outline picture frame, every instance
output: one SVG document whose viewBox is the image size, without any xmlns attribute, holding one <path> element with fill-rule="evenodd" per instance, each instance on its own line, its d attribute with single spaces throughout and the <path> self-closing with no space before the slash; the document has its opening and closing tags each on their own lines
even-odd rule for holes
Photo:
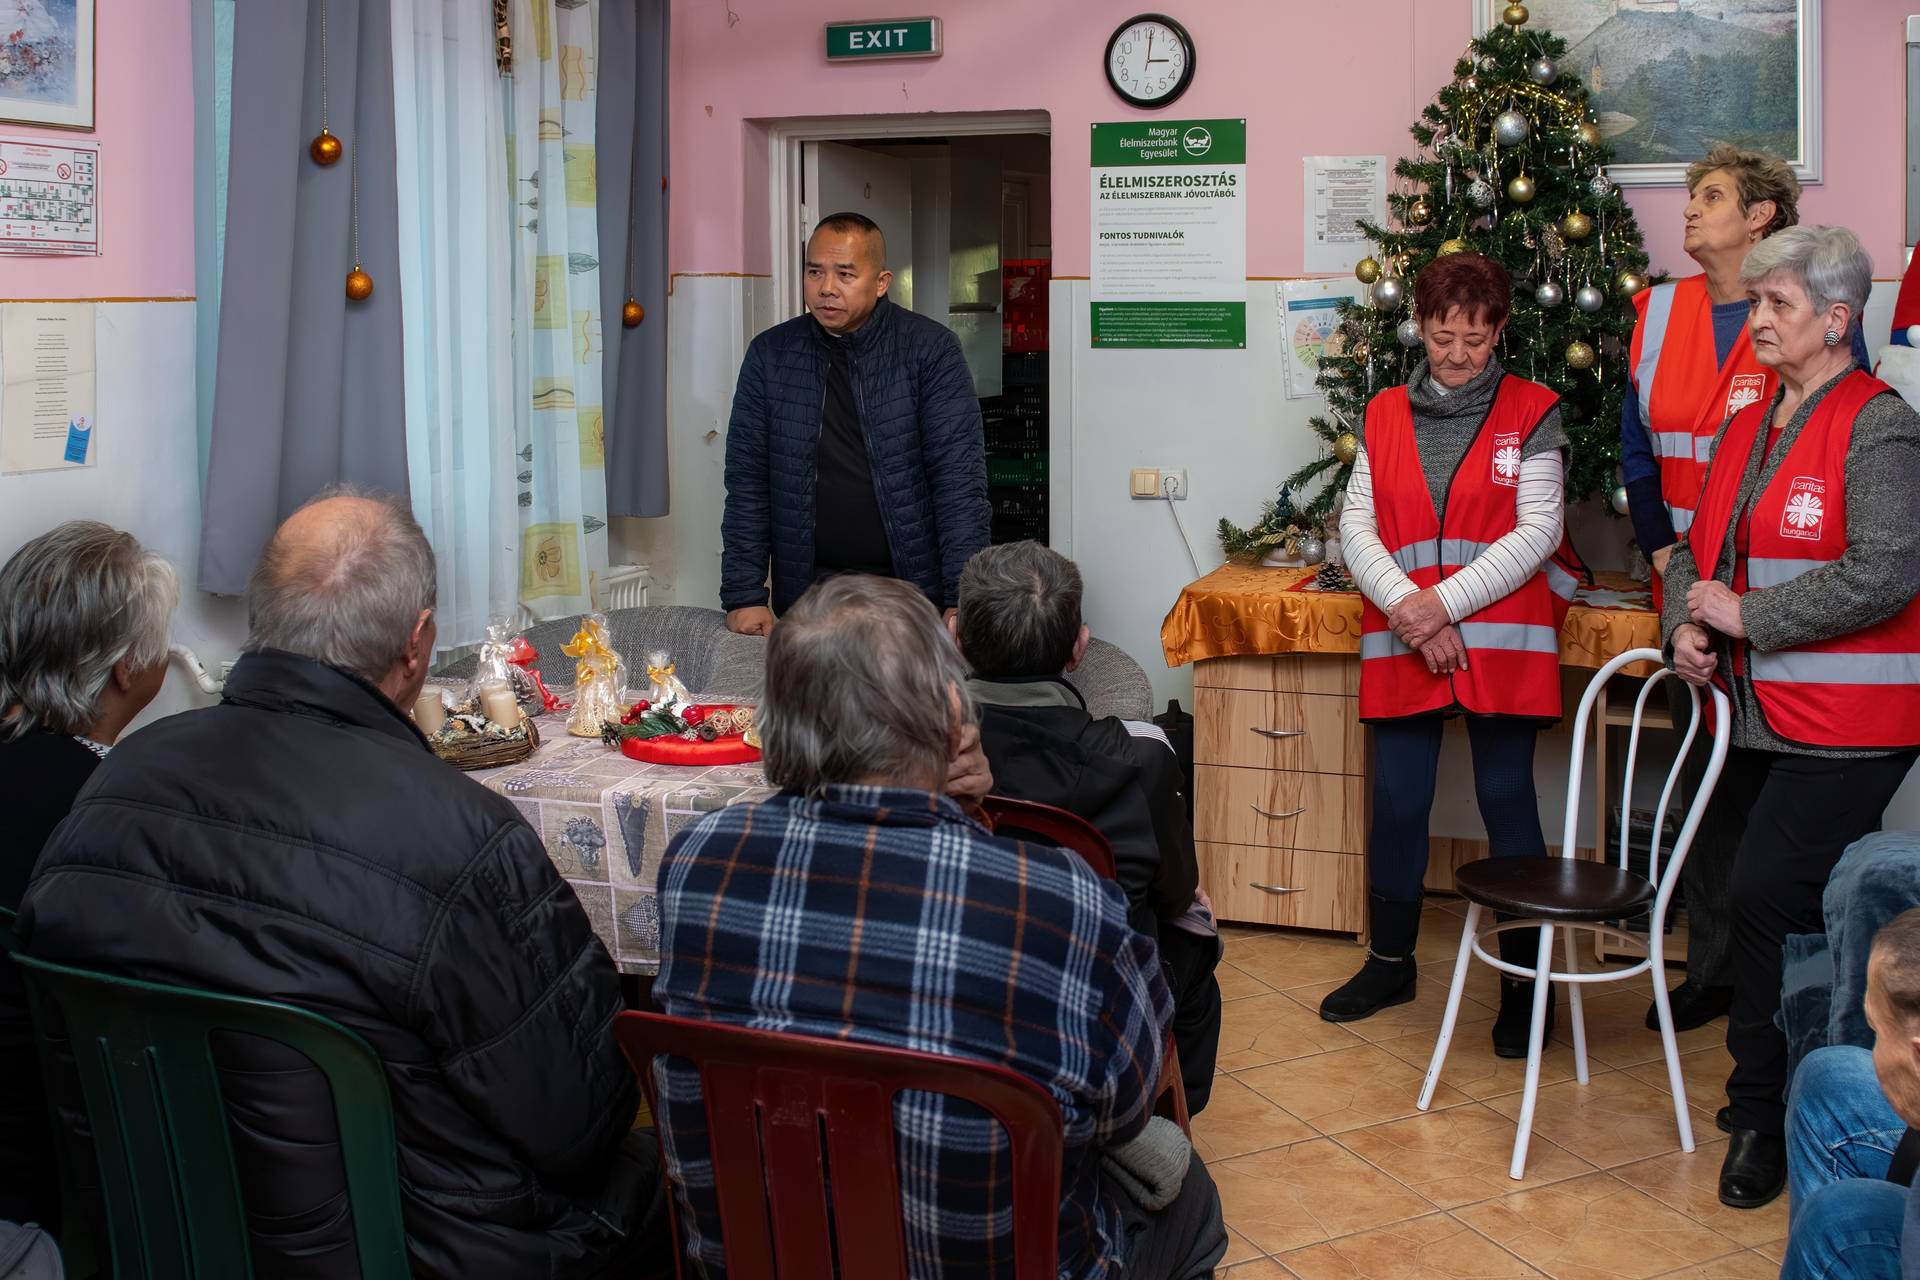
<svg viewBox="0 0 1920 1280">
<path fill-rule="evenodd" d="M 95 0 L 9 0 L 5 19 L 0 21 L 0 123 L 89 131 L 95 127 Z"/>
<path fill-rule="evenodd" d="M 1730 141 L 1780 155 L 1804 185 L 1821 181 L 1821 0 L 1794 0 L 1790 13 L 1776 0 L 1726 0 L 1713 6 L 1721 17 L 1701 17 L 1686 0 L 1526 0 L 1532 15 L 1522 31 L 1550 31 L 1570 44 L 1561 66 L 1586 82 L 1598 124 L 1615 149 L 1608 173 L 1621 186 L 1684 185 L 1687 165 L 1704 156 L 1714 141 Z M 1475 0 L 1475 18 L 1482 32 L 1498 24 L 1505 0 Z"/>
</svg>

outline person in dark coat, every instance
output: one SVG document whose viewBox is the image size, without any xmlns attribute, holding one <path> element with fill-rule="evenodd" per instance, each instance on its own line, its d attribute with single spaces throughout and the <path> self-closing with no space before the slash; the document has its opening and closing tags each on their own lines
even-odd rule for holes
<svg viewBox="0 0 1920 1280">
<path fill-rule="evenodd" d="M 971 374 L 957 339 L 945 326 L 891 303 L 884 237 L 876 223 L 854 212 L 823 219 L 808 241 L 803 290 L 809 314 L 776 325 L 754 339 L 742 364 L 727 431 L 721 598 L 732 631 L 762 636 L 814 581 L 845 572 L 904 579 L 949 613 L 955 603 L 959 576 L 970 554 L 989 543 L 990 521 L 982 419 Z"/>
<path fill-rule="evenodd" d="M 170 717 L 144 729 L 103 762 L 41 857 L 22 904 L 16 932 L 28 955 L 138 978 L 296 1004 L 339 1022 L 368 1040 L 385 1064 L 395 1121 L 403 1215 L 412 1270 L 424 1276 L 577 1276 L 671 1274 L 670 1245 L 652 1135 L 633 1135 L 637 1082 L 609 1032 L 622 1003 L 616 971 L 581 905 L 514 806 L 438 760 L 408 717 L 434 649 L 435 569 L 428 542 L 404 507 L 376 498 L 333 495 L 294 513 L 271 540 L 248 588 L 251 635 L 217 706 Z M 257 1273 L 282 1277 L 358 1276 L 326 1084 L 299 1056 L 255 1040 L 238 1040 L 219 1052 Z"/>
<path fill-rule="evenodd" d="M 67 815 L 76 797 L 130 722 L 152 701 L 165 677 L 170 619 L 179 598 L 176 574 L 165 559 L 143 548 L 133 536 L 94 521 L 71 521 L 25 543 L 0 569 L 0 778 L 4 780 L 9 836 L 0 850 L 0 910 L 17 911 L 35 863 L 53 830 Z M 10 1083 L 0 1091 L 0 1221 L 37 1223 L 57 1235 L 61 1229 L 60 1190 L 30 1011 L 17 966 L 0 960 L 0 1078 Z"/>
<path fill-rule="evenodd" d="M 1175 1006 L 1173 1031 L 1190 1113 L 1199 1113 L 1210 1097 L 1221 1024 L 1221 998 L 1215 974 L 1221 948 L 1208 901 L 1198 882 L 1197 860 L 1179 761 L 1156 726 L 1091 715 L 1077 689 L 1064 678 L 1083 658 L 1091 636 L 1081 617 L 1082 579 L 1074 563 L 1036 542 L 1024 541 L 986 548 L 973 555 L 961 577 L 957 616 L 948 623 L 973 673 L 967 686 L 980 710 L 980 734 L 997 793 L 1065 809 L 1086 819 L 1109 839 L 1134 930 L 1156 939 Z"/>
</svg>

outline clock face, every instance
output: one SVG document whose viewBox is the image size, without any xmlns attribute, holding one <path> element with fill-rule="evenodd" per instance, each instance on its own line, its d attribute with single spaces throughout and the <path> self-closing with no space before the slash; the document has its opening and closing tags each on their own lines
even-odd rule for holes
<svg viewBox="0 0 1920 1280">
<path fill-rule="evenodd" d="M 1123 24 L 1110 39 L 1106 52 L 1106 74 L 1116 93 L 1133 105 L 1150 108 L 1167 106 L 1184 92 L 1193 76 L 1194 46 L 1190 36 L 1180 24 L 1162 15 L 1148 13 Z"/>
</svg>

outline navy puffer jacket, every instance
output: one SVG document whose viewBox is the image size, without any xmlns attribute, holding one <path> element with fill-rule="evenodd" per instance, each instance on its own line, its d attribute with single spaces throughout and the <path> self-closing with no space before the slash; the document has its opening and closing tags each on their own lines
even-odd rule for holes
<svg viewBox="0 0 1920 1280">
<path fill-rule="evenodd" d="M 917 586 L 939 608 L 955 605 L 960 574 L 970 556 L 989 542 L 990 522 L 982 421 L 973 381 L 958 342 L 948 328 L 881 298 L 874 313 L 851 338 L 855 397 L 878 502 L 897 576 Z M 803 314 L 755 337 L 743 362 L 733 403 L 726 452 L 721 601 L 728 610 L 769 603 L 766 585 L 771 564 L 772 609 L 782 613 L 807 589 L 814 577 L 816 460 L 821 428 L 827 357 L 814 320 Z"/>
</svg>

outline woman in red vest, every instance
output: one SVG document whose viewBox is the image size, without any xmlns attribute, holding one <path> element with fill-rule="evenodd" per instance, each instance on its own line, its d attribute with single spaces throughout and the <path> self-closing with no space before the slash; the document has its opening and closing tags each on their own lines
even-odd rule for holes
<svg viewBox="0 0 1920 1280">
<path fill-rule="evenodd" d="M 1754 351 L 1779 381 L 1772 398 L 1743 408 L 1718 434 L 1692 527 L 1667 564 L 1664 621 L 1673 668 L 1693 685 L 1717 682 L 1731 695 L 1733 745 L 1711 811 L 1736 843 L 1733 878 L 1733 999 L 1726 1044 L 1734 1060 L 1722 1124 L 1733 1134 L 1720 1175 L 1719 1198 L 1735 1207 L 1757 1207 L 1778 1195 L 1785 1174 L 1784 1126 L 1787 1044 L 1772 1021 L 1781 1001 L 1783 937 L 1824 931 L 1821 891 L 1845 846 L 1877 828 L 1920 747 L 1920 415 L 1855 363 L 1849 347 L 1871 282 L 1871 261 L 1851 232 L 1831 226 L 1782 230 L 1751 250 L 1743 263 Z"/>
<path fill-rule="evenodd" d="M 1562 544 L 1565 435 L 1555 392 L 1503 371 L 1494 353 L 1510 310 L 1511 280 L 1503 265 L 1475 253 L 1436 259 L 1417 278 L 1415 310 L 1427 356 L 1406 385 L 1381 392 L 1367 407 L 1364 442 L 1347 489 L 1340 530 L 1348 564 L 1365 599 L 1359 711 L 1373 728 L 1374 776 L 1369 853 L 1371 946 L 1362 970 L 1321 1002 L 1320 1014 L 1329 1021 L 1351 1021 L 1415 998 L 1414 952 L 1428 852 L 1428 824 L 1445 719 L 1464 714 L 1473 751 L 1476 794 L 1494 856 L 1545 856 L 1532 769 L 1537 731 L 1560 716 L 1559 629 L 1575 585 L 1571 574 L 1552 561 Z M 1496 1052 L 1507 1058 L 1527 1055 L 1532 984 L 1503 979 L 1500 1015 L 1492 1030 Z M 1532 965 L 1537 947 L 1530 931 L 1499 934 L 1504 956 Z"/>
</svg>

